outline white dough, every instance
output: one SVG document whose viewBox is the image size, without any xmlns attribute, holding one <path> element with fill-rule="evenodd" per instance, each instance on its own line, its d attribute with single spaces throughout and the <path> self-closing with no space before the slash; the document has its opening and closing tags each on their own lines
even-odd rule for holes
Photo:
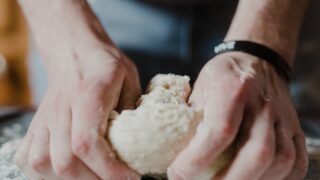
<svg viewBox="0 0 320 180">
<path fill-rule="evenodd" d="M 196 110 L 188 106 L 186 102 L 191 90 L 188 76 L 180 76 L 171 74 L 165 75 L 159 74 L 152 79 L 147 90 L 147 94 L 143 95 L 137 103 L 138 107 L 134 110 L 123 110 L 119 116 L 116 112 L 113 112 L 110 118 L 111 122 L 108 133 L 111 144 L 118 157 L 127 164 L 131 168 L 142 174 L 165 174 L 168 167 L 182 149 L 186 147 L 190 140 L 194 135 L 198 125 L 203 120 L 203 112 L 200 110 Z M 223 153 L 213 165 L 195 179 L 204 180 L 209 179 L 218 171 L 223 167 L 230 158 L 230 153 Z"/>
</svg>

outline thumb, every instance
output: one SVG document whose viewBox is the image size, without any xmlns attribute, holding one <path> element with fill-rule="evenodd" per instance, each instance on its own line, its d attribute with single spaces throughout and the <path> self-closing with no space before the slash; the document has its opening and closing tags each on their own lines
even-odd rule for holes
<svg viewBox="0 0 320 180">
<path fill-rule="evenodd" d="M 204 120 L 200 123 L 195 135 L 192 139 L 187 147 L 181 152 L 168 169 L 168 174 L 170 179 L 188 179 L 196 176 L 207 167 L 230 145 L 234 138 L 240 125 L 242 119 L 246 98 L 246 83 L 237 81 L 233 82 L 229 82 L 220 86 L 216 86 L 207 90 L 208 94 L 206 99 L 204 99 Z M 203 91 L 198 93 L 204 93 Z"/>
<path fill-rule="evenodd" d="M 119 100 L 117 108 L 118 111 L 120 112 L 125 109 L 134 109 L 136 106 L 136 102 L 141 95 L 141 88 L 139 78 L 134 76 L 131 77 L 127 76 L 124 81 Z"/>
</svg>

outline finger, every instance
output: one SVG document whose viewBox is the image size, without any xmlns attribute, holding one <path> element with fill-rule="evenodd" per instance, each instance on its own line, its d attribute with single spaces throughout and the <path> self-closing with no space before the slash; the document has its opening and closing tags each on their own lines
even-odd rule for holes
<svg viewBox="0 0 320 180">
<path fill-rule="evenodd" d="M 14 159 L 15 164 L 16 164 L 23 173 L 26 176 L 35 180 L 41 180 L 42 178 L 29 167 L 31 166 L 28 166 L 28 160 L 29 150 L 32 142 L 33 136 L 33 135 L 30 130 L 28 132 L 24 139 L 16 152 Z"/>
<path fill-rule="evenodd" d="M 303 180 L 306 175 L 308 167 L 308 157 L 305 142 L 305 138 L 302 132 L 298 133 L 293 139 L 293 140 L 296 152 L 296 157 L 294 165 L 290 173 L 285 179 L 288 180 Z"/>
<path fill-rule="evenodd" d="M 127 76 L 123 84 L 123 86 L 121 92 L 117 109 L 120 112 L 125 109 L 131 109 L 135 108 L 136 104 L 136 102 L 141 95 L 141 89 L 139 79 L 136 79 L 139 77 L 131 77 Z"/>
<path fill-rule="evenodd" d="M 56 122 L 51 131 L 50 150 L 51 157 L 52 159 L 52 163 L 53 169 L 55 173 L 59 178 L 57 179 L 65 179 L 72 180 L 70 179 L 85 180 L 89 180 L 87 179 L 94 180 L 99 178 L 73 154 L 71 148 L 71 121 L 72 117 L 70 107 L 64 107 L 60 112 L 60 116 L 57 116 Z"/>
<path fill-rule="evenodd" d="M 26 135 L 21 142 L 21 145 L 18 147 L 14 157 L 14 163 L 20 168 L 22 168 L 27 165 L 28 161 L 29 150 L 32 140 L 33 136 L 31 132 L 29 131 Z"/>
<path fill-rule="evenodd" d="M 224 179 L 231 180 L 235 179 L 240 180 L 245 180 L 249 179 L 252 180 L 259 179 L 263 174 L 269 167 L 273 160 L 274 153 L 275 149 L 275 138 L 272 113 L 269 106 L 266 106 L 263 111 L 258 114 L 254 117 L 253 124 L 252 128 L 247 131 L 250 131 L 248 140 L 244 144 L 237 153 L 233 161 L 230 166 L 225 169 L 217 175 L 217 179 Z"/>
<path fill-rule="evenodd" d="M 38 180 L 42 179 L 39 174 L 34 171 L 30 165 L 29 167 L 29 158 L 31 146 L 33 142 L 34 138 L 34 132 L 37 128 L 38 130 L 38 124 L 36 119 L 40 116 L 41 116 L 40 109 L 44 107 L 41 104 L 31 123 L 26 134 L 26 135 L 22 141 L 21 145 L 18 147 L 13 160 L 17 166 L 18 166 L 26 177 L 33 179 Z"/>
<path fill-rule="evenodd" d="M 218 86 L 212 89 L 210 93 L 211 97 L 203 97 L 207 99 L 204 111 L 204 120 L 199 125 L 195 135 L 187 147 L 181 152 L 168 169 L 169 178 L 174 179 L 184 179 L 196 176 L 200 172 L 211 164 L 217 157 L 220 154 L 230 145 L 236 134 L 240 124 L 243 115 L 243 111 L 246 97 L 246 83 L 240 84 L 238 88 L 232 87 L 225 87 L 225 85 Z"/>
<path fill-rule="evenodd" d="M 275 125 L 276 141 L 276 150 L 275 157 L 270 167 L 262 177 L 261 180 L 271 180 L 269 179 L 277 180 L 281 180 L 285 178 L 290 172 L 294 164 L 295 160 L 295 149 L 293 141 L 289 134 L 286 132 L 286 128 L 280 123 L 282 122 L 277 122 L 276 127 Z"/>
<path fill-rule="evenodd" d="M 118 161 L 112 151 L 112 150 L 107 142 L 104 138 L 107 127 L 107 120 L 108 114 L 113 108 L 116 100 L 114 96 L 115 93 L 109 92 L 104 92 L 105 97 L 97 96 L 97 94 L 93 94 L 82 99 L 81 102 L 77 102 L 74 106 L 72 113 L 73 117 L 72 118 L 73 122 L 72 131 L 72 149 L 75 154 L 92 170 L 102 179 L 138 179 L 138 176 L 122 163 Z M 101 107 L 103 107 L 103 111 L 101 111 Z"/>
<path fill-rule="evenodd" d="M 51 165 L 49 149 L 49 140 L 50 136 L 49 132 L 47 128 L 43 126 L 39 126 L 38 128 L 34 130 L 34 134 L 29 153 L 29 158 L 28 162 L 30 167 L 33 171 L 38 173 L 39 174 L 43 177 L 48 177 L 53 175 L 51 169 Z"/>
</svg>

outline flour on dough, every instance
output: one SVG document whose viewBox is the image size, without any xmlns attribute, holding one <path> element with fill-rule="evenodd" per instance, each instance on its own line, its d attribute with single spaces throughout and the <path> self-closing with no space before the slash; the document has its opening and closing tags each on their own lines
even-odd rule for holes
<svg viewBox="0 0 320 180">
<path fill-rule="evenodd" d="M 152 79 L 147 89 L 147 94 L 141 96 L 137 103 L 137 108 L 134 110 L 125 110 L 118 114 L 114 111 L 110 117 L 111 121 L 108 133 L 108 137 L 114 150 L 122 161 L 128 164 L 128 166 L 141 174 L 164 174 L 171 163 L 182 149 L 186 147 L 190 140 L 194 135 L 197 129 L 198 124 L 203 120 L 203 111 L 191 108 L 186 102 L 191 90 L 189 83 L 189 77 L 170 74 L 159 74 Z M 204 180 L 209 179 L 219 170 L 223 167 L 230 158 L 230 153 L 224 153 L 211 167 L 206 170 L 200 175 L 196 179 Z"/>
</svg>

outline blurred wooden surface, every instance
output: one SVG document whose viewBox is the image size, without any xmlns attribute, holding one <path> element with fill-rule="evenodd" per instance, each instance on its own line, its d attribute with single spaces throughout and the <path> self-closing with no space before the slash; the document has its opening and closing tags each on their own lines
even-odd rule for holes
<svg viewBox="0 0 320 180">
<path fill-rule="evenodd" d="M 29 84 L 28 83 L 27 59 L 28 43 L 28 37 L 27 26 L 24 19 L 22 14 L 15 0 L 0 0 L 0 106 L 10 105 L 14 105 L 29 106 L 31 101 Z"/>
</svg>

